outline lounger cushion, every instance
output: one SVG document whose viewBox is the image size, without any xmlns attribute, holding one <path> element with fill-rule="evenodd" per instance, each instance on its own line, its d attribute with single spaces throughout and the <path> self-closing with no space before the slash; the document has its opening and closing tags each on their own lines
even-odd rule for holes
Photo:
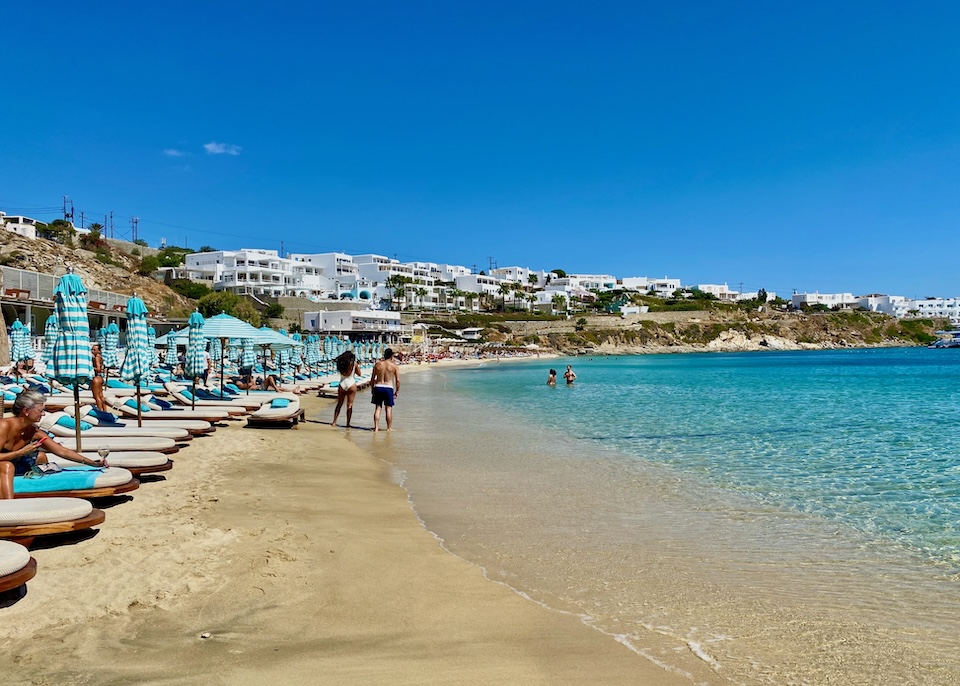
<svg viewBox="0 0 960 686">
<path fill-rule="evenodd" d="M 0 526 L 17 526 L 69 521 L 80 519 L 89 515 L 93 507 L 89 501 L 77 498 L 45 498 L 43 499 L 16 499 L 0 500 Z"/>
<path fill-rule="evenodd" d="M 118 486 L 128 483 L 133 477 L 128 470 L 116 467 L 100 468 L 79 466 L 66 468 L 62 472 L 47 475 L 37 478 L 14 477 L 14 493 L 30 493 L 72 490 L 82 490 Z"/>
<path fill-rule="evenodd" d="M 11 541 L 0 541 L 0 577 L 16 573 L 26 567 L 30 560 L 30 555 L 26 547 Z"/>
<path fill-rule="evenodd" d="M 290 400 L 286 398 L 276 398 L 271 401 L 271 407 L 276 408 L 284 408 L 289 406 Z"/>
<path fill-rule="evenodd" d="M 137 409 L 137 403 L 135 399 L 131 398 L 124 402 L 124 405 L 129 407 L 133 409 Z M 142 403 L 140 408 L 142 412 L 148 412 L 152 409 L 147 405 Z"/>
<path fill-rule="evenodd" d="M 76 420 L 72 417 L 66 416 L 62 416 L 56 420 L 56 425 L 57 424 L 70 429 L 76 429 Z M 81 432 L 92 428 L 93 424 L 80 420 L 80 426 Z"/>
</svg>

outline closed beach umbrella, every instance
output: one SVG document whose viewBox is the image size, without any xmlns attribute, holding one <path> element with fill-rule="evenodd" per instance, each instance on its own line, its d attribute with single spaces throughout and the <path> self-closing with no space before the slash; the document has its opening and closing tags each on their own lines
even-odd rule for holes
<svg viewBox="0 0 960 686">
<path fill-rule="evenodd" d="M 49 374 L 60 382 L 73 385 L 76 417 L 80 417 L 79 384 L 88 381 L 93 375 L 89 327 L 86 310 L 87 304 L 85 295 L 87 291 L 79 277 L 72 273 L 66 273 L 59 281 L 54 291 L 55 306 L 58 320 L 59 332 L 54 348 L 51 367 Z M 76 440 L 78 452 L 82 451 L 80 429 L 80 421 L 76 423 Z"/>
<path fill-rule="evenodd" d="M 105 347 L 103 351 L 104 366 L 109 369 L 115 369 L 119 367 L 118 347 L 119 339 L 119 327 L 115 322 L 111 322 L 106 328 L 105 343 Z"/>
<path fill-rule="evenodd" d="M 136 386 L 138 426 L 142 426 L 141 398 L 141 385 L 144 379 L 149 377 L 152 367 L 152 353 L 149 345 L 146 321 L 147 309 L 143 301 L 135 296 L 128 300 L 126 310 L 127 320 L 127 344 L 125 357 L 120 372 L 120 376 L 123 381 L 133 382 Z"/>
<path fill-rule="evenodd" d="M 23 360 L 30 359 L 32 355 L 29 342 L 29 331 L 18 318 L 12 325 L 10 335 L 10 349 L 11 363 L 15 365 Z"/>
<path fill-rule="evenodd" d="M 243 338 L 241 341 L 240 366 L 246 368 L 253 369 L 256 365 L 256 354 L 252 339 L 248 338 Z"/>
<path fill-rule="evenodd" d="M 150 351 L 151 361 L 151 369 L 157 367 L 159 361 L 159 357 L 156 350 L 156 330 L 152 326 L 147 328 L 147 338 L 148 350 Z M 129 339 L 128 341 L 128 347 L 129 345 Z"/>
<path fill-rule="evenodd" d="M 209 341 L 209 352 L 211 359 L 222 365 L 222 359 L 224 352 L 224 348 L 219 338 L 211 338 Z"/>
<path fill-rule="evenodd" d="M 301 351 L 303 349 L 299 345 L 291 350 L 291 364 L 294 368 L 295 371 L 300 369 L 303 365 L 303 359 Z M 302 336 L 298 333 L 292 333 L 291 338 L 298 344 L 302 344 Z"/>
<path fill-rule="evenodd" d="M 201 376 L 206 368 L 206 361 L 203 354 L 206 348 L 206 341 L 203 336 L 204 317 L 196 310 L 188 320 L 189 331 L 185 357 L 184 374 L 193 380 L 193 391 L 192 406 L 195 410 L 196 378 Z"/>
<path fill-rule="evenodd" d="M 49 366 L 52 362 L 53 351 L 59 329 L 55 312 L 47 318 L 44 331 L 44 346 L 42 360 L 45 368 Z"/>
<path fill-rule="evenodd" d="M 167 348 L 165 356 L 165 362 L 167 365 L 174 366 L 177 364 L 177 342 L 175 337 L 168 335 L 167 340 Z"/>
</svg>

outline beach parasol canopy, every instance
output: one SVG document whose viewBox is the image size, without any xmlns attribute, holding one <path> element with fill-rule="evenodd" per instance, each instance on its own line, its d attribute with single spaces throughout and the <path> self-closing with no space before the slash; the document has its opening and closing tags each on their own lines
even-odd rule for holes
<svg viewBox="0 0 960 686">
<path fill-rule="evenodd" d="M 89 326 L 87 315 L 86 289 L 78 276 L 72 273 L 66 273 L 59 281 L 54 291 L 55 312 L 58 320 L 59 332 L 54 348 L 51 365 L 48 374 L 62 383 L 73 384 L 76 417 L 80 417 L 79 384 L 88 381 L 93 375 Z M 82 451 L 80 429 L 80 422 L 76 421 L 76 448 L 78 452 Z"/>
<path fill-rule="evenodd" d="M 33 352 L 30 343 L 30 336 L 29 331 L 18 318 L 12 325 L 10 335 L 10 349 L 11 363 L 16 364 L 24 360 L 33 358 Z"/>
<path fill-rule="evenodd" d="M 177 348 L 177 342 L 176 338 L 168 336 L 166 340 L 167 347 L 164 359 L 165 363 L 172 367 L 176 365 L 178 361 Z"/>
<path fill-rule="evenodd" d="M 151 368 L 156 368 L 159 362 L 159 357 L 156 350 L 157 341 L 156 340 L 156 330 L 153 326 L 147 328 L 147 343 L 151 358 Z"/>
<path fill-rule="evenodd" d="M 192 379 L 193 386 L 192 401 L 192 407 L 195 407 L 196 381 L 198 377 L 202 376 L 207 367 L 204 353 L 206 348 L 206 341 L 201 331 L 204 325 L 204 317 L 196 310 L 191 315 L 188 321 L 189 332 L 184 365 L 184 373 L 185 377 Z"/>
<path fill-rule="evenodd" d="M 138 413 L 138 426 L 142 426 L 142 417 L 140 397 L 143 379 L 149 378 L 152 368 L 153 356 L 149 345 L 146 321 L 147 309 L 143 301 L 135 296 L 128 300 L 126 309 L 127 321 L 127 344 L 125 357 L 120 372 L 120 376 L 123 381 L 132 382 L 136 385 L 136 390 Z"/>
<path fill-rule="evenodd" d="M 119 367 L 118 346 L 119 348 L 119 326 L 114 322 L 110 322 L 106 328 L 105 339 L 105 346 L 102 351 L 103 356 L 104 366 L 108 368 L 115 369 Z"/>
<path fill-rule="evenodd" d="M 47 317 L 44 332 L 44 345 L 42 357 L 42 362 L 46 368 L 52 363 L 53 350 L 59 330 L 57 319 L 54 313 Z"/>
</svg>

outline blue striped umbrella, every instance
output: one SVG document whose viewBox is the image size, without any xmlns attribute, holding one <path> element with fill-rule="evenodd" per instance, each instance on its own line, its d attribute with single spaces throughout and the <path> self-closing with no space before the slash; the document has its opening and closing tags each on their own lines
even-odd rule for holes
<svg viewBox="0 0 960 686">
<path fill-rule="evenodd" d="M 29 340 L 29 331 L 18 318 L 12 325 L 10 335 L 10 350 L 11 362 L 15 365 L 20 362 L 27 359 L 31 359 L 33 356 Z"/>
<path fill-rule="evenodd" d="M 73 385 L 76 417 L 80 417 L 79 384 L 88 381 L 93 375 L 89 326 L 87 315 L 86 289 L 79 277 L 71 272 L 62 276 L 54 291 L 54 298 L 59 327 L 59 333 L 54 347 L 52 363 L 49 374 L 60 382 Z M 81 452 L 80 422 L 75 422 L 77 451 Z"/>
<path fill-rule="evenodd" d="M 248 338 L 242 338 L 241 342 L 240 367 L 249 368 L 251 369 L 256 366 L 256 355 L 252 339 Z"/>
<path fill-rule="evenodd" d="M 120 376 L 123 381 L 134 382 L 136 387 L 138 414 L 138 426 L 142 426 L 142 418 L 140 397 L 141 391 L 141 385 L 144 379 L 149 377 L 152 367 L 152 353 L 149 345 L 147 328 L 146 323 L 147 309 L 143 301 L 135 296 L 128 300 L 126 311 L 127 319 L 127 345 L 123 364 L 120 370 Z"/>
<path fill-rule="evenodd" d="M 111 322 L 106 328 L 105 343 L 106 344 L 102 351 L 103 354 L 104 366 L 109 369 L 115 369 L 119 367 L 118 347 L 119 339 L 119 327 L 115 322 Z"/>
<path fill-rule="evenodd" d="M 202 332 L 205 320 L 199 311 L 194 311 L 188 321 L 189 331 L 185 357 L 184 372 L 185 377 L 193 379 L 193 399 L 192 406 L 195 410 L 195 398 L 197 377 L 201 376 L 206 368 L 206 361 L 204 354 L 206 347 L 206 342 Z"/>
<path fill-rule="evenodd" d="M 291 364 L 295 370 L 299 370 L 303 365 L 303 359 L 300 347 L 295 347 L 291 352 Z M 296 342 L 302 344 L 303 339 L 299 333 L 292 333 L 291 338 Z"/>
<path fill-rule="evenodd" d="M 224 349 L 220 339 L 218 338 L 211 338 L 209 341 L 209 353 L 212 360 L 219 364 L 224 353 Z"/>
<path fill-rule="evenodd" d="M 52 362 L 53 351 L 57 336 L 59 332 L 59 326 L 55 314 L 51 314 L 46 321 L 44 332 L 44 345 L 42 357 L 42 362 L 45 368 L 49 366 Z"/>
<path fill-rule="evenodd" d="M 147 328 L 147 337 L 148 347 L 151 357 L 151 369 L 157 367 L 159 362 L 159 357 L 156 348 L 156 331 L 154 327 L 151 326 Z"/>
<path fill-rule="evenodd" d="M 167 365 L 174 366 L 178 363 L 177 343 L 176 338 L 168 335 L 167 340 L 167 347 L 164 360 Z"/>
</svg>

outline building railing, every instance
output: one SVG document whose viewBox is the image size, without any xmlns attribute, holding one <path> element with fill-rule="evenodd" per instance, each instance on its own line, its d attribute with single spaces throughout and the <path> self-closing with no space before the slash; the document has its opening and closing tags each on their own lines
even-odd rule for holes
<svg viewBox="0 0 960 686">
<path fill-rule="evenodd" d="M 2 274 L 2 288 L 5 296 L 28 301 L 54 302 L 53 292 L 61 277 L 4 266 L 0 266 Z M 116 310 L 119 305 L 121 312 L 125 307 L 130 296 L 97 289 L 88 289 L 87 299 L 93 309 Z"/>
</svg>

